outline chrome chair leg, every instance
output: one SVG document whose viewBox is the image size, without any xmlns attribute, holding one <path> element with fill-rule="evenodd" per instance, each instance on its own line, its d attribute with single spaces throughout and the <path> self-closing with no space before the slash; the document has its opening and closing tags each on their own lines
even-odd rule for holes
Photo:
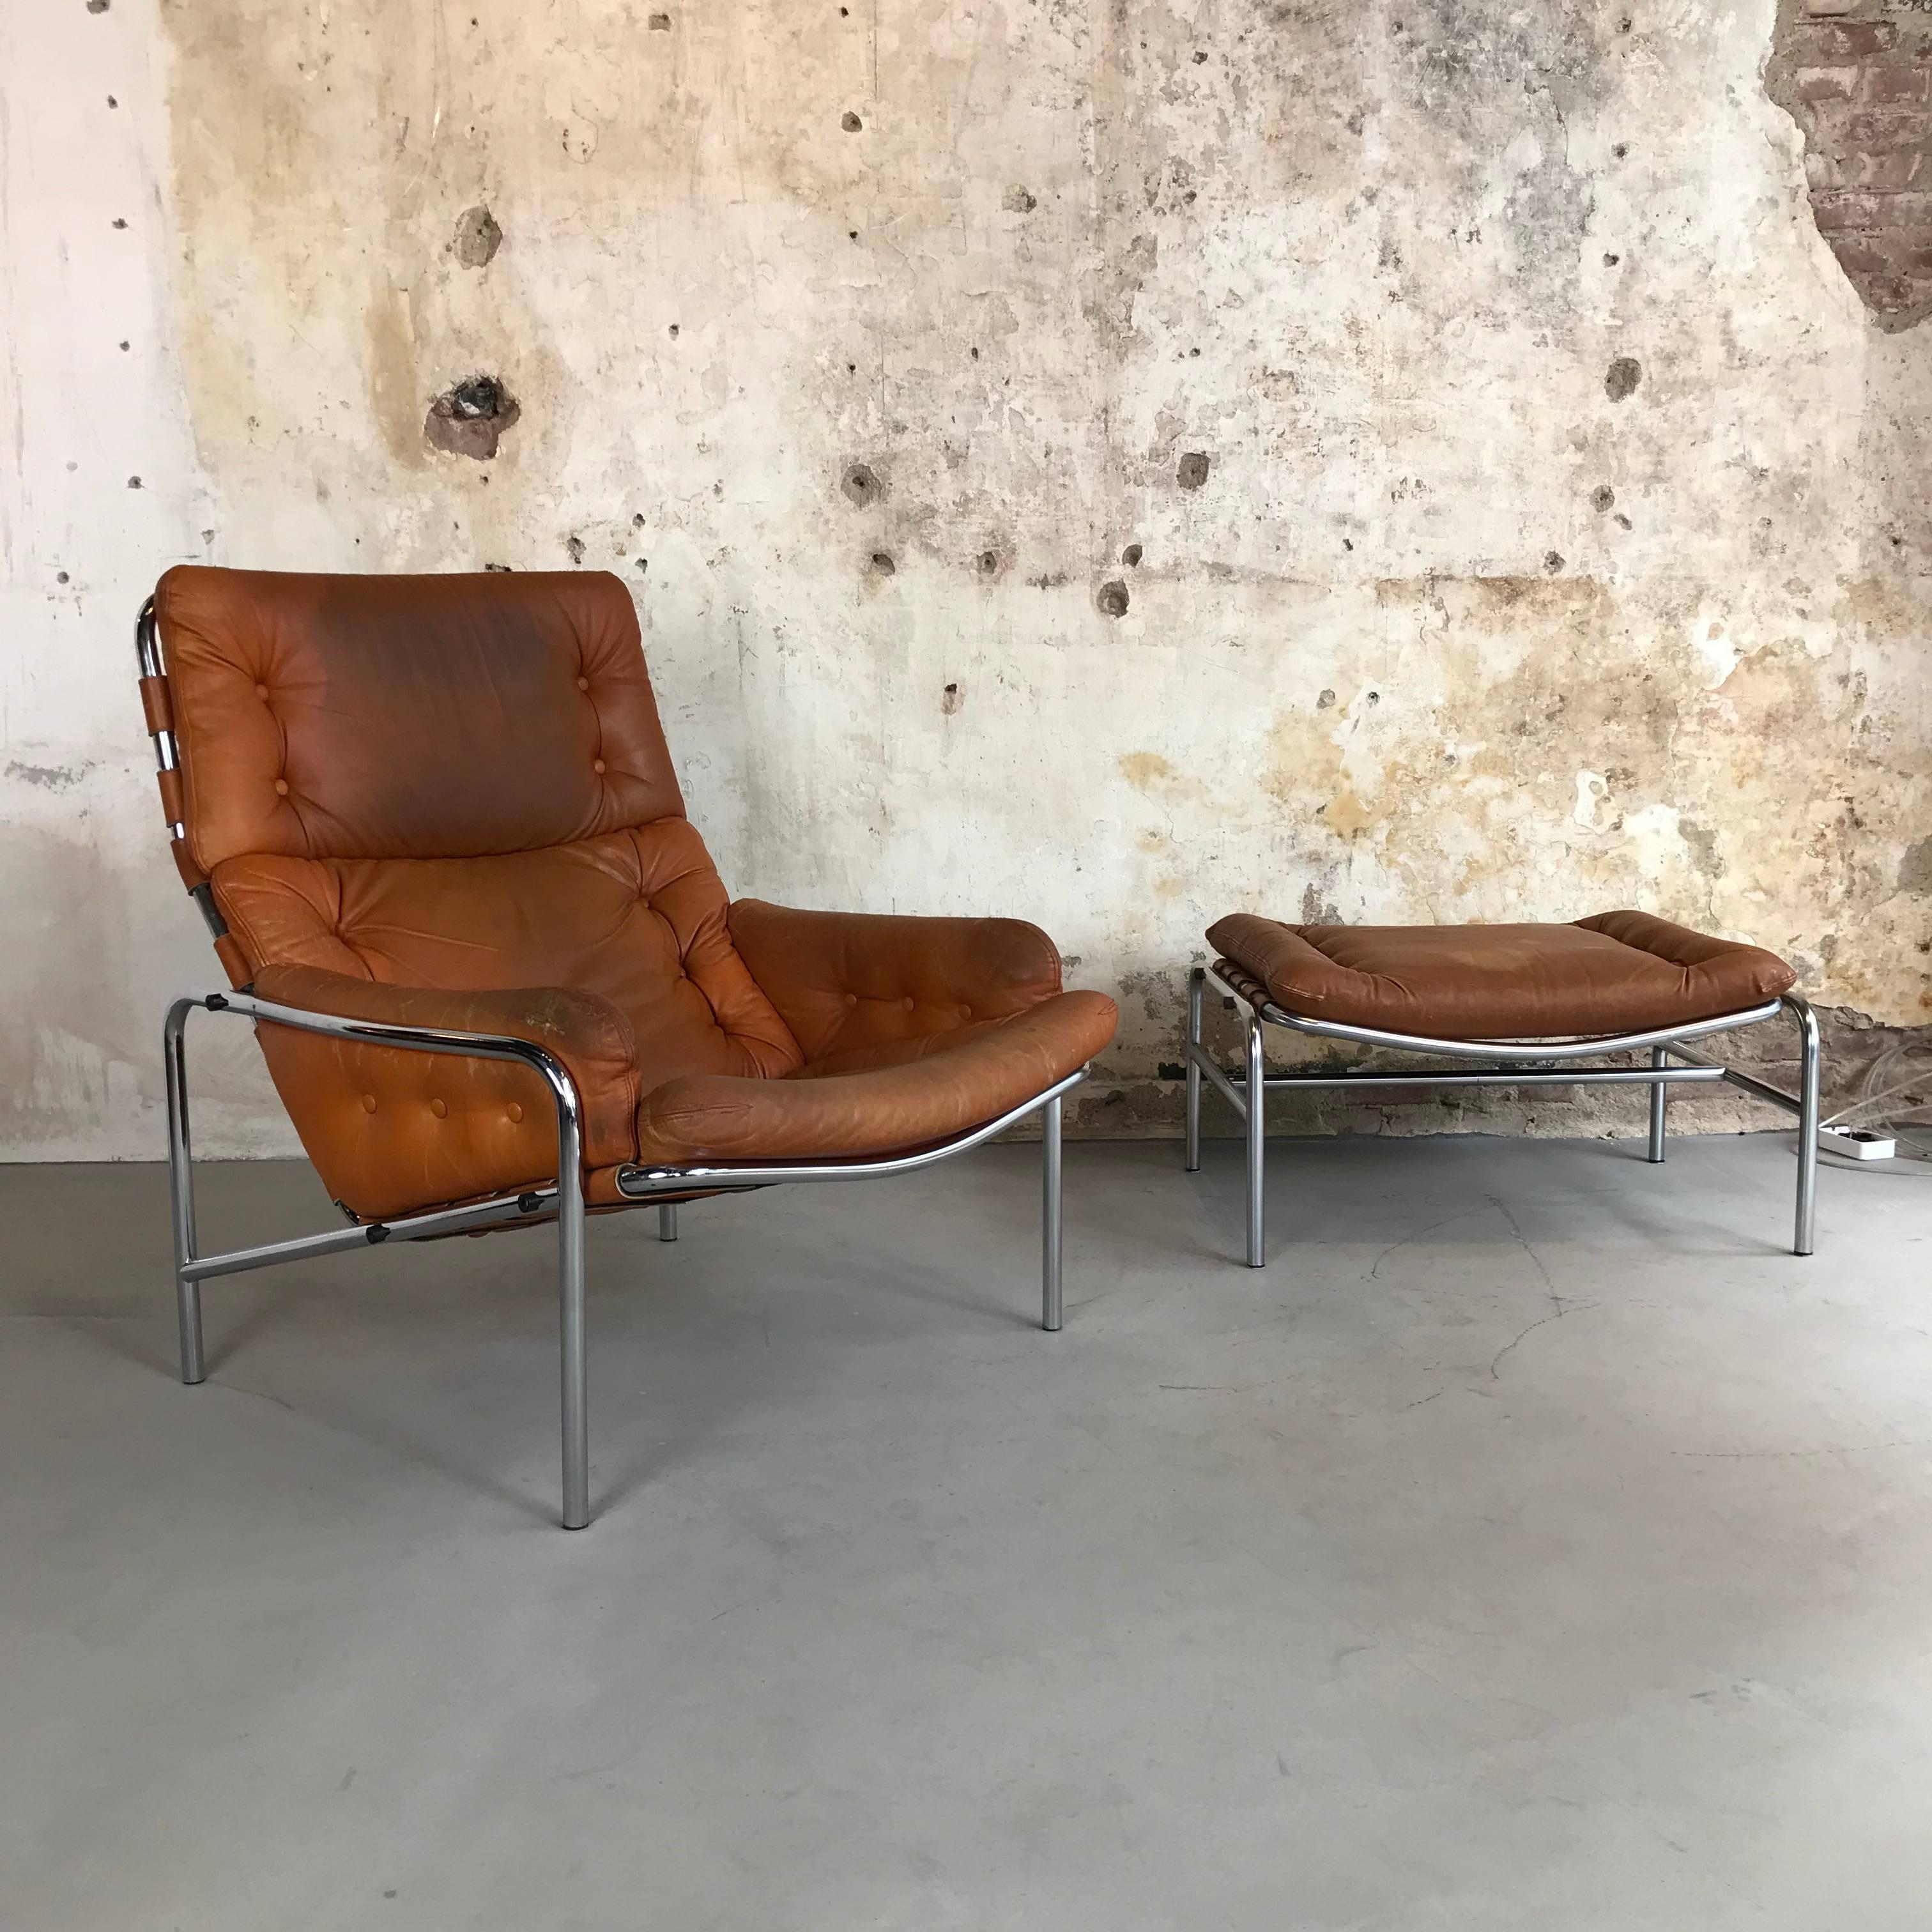
<svg viewBox="0 0 1932 1932">
<path fill-rule="evenodd" d="M 1200 1115 L 1202 1076 L 1195 1056 L 1201 1047 L 1205 977 L 1204 969 L 1197 965 L 1190 970 L 1187 987 L 1186 1052 L 1185 1064 L 1185 1130 L 1184 1164 L 1186 1172 L 1197 1172 L 1200 1167 Z"/>
<path fill-rule="evenodd" d="M 187 1278 L 183 1270 L 196 1256 L 196 1236 L 191 1148 L 184 1056 L 184 1027 L 194 1001 L 182 998 L 171 1005 L 164 1025 L 164 1058 L 168 1126 L 168 1155 L 182 1381 L 191 1386 L 205 1381 L 206 1372 L 200 1282 Z"/>
<path fill-rule="evenodd" d="M 1816 1013 L 1806 1000 L 1795 994 L 1786 994 L 1781 1002 L 1799 1027 L 1801 1046 L 1801 1075 L 1799 1090 L 1798 1164 L 1793 1254 L 1808 1257 L 1814 1252 L 1816 1175 L 1820 1100 L 1821 1035 Z"/>
<path fill-rule="evenodd" d="M 1246 1079 L 1244 1094 L 1246 1122 L 1246 1264 L 1252 1269 L 1265 1266 L 1264 1170 L 1265 1081 L 1262 1023 L 1258 1014 L 1250 1013 L 1246 1044 Z"/>
<path fill-rule="evenodd" d="M 674 1202 L 661 1204 L 658 1214 L 658 1238 L 661 1243 L 674 1243 L 678 1238 L 677 1221 L 677 1204 Z"/>
<path fill-rule="evenodd" d="M 1653 1164 L 1660 1164 L 1665 1160 L 1666 1114 L 1669 1087 L 1661 1082 L 1652 1083 L 1649 1088 L 1649 1131 L 1648 1160 Z M 1670 1064 L 1667 1048 L 1658 1045 L 1651 1049 L 1651 1065 L 1654 1070 L 1662 1070 Z"/>
<path fill-rule="evenodd" d="M 1058 1332 L 1063 1327 L 1062 1098 L 1056 1094 L 1042 1108 L 1042 1328 L 1048 1332 Z"/>
<path fill-rule="evenodd" d="M 590 1522 L 589 1478 L 590 1466 L 586 1366 L 585 1264 L 586 1217 L 583 1190 L 580 1122 L 574 1099 L 571 1106 L 559 1105 L 558 1216 L 560 1253 L 562 1454 L 562 1524 L 566 1529 L 583 1529 Z"/>
</svg>

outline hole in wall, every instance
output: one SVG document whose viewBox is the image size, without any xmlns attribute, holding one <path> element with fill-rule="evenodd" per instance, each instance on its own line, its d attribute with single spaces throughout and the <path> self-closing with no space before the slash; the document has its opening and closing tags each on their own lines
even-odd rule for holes
<svg viewBox="0 0 1932 1932">
<path fill-rule="evenodd" d="M 503 240 L 503 232 L 486 206 L 478 204 L 464 211 L 458 219 L 452 246 L 458 262 L 466 268 L 482 268 L 492 262 Z"/>
<path fill-rule="evenodd" d="M 480 373 L 456 385 L 434 399 L 424 419 L 425 442 L 433 448 L 482 461 L 491 460 L 497 453 L 501 437 L 520 417 L 520 407 L 498 377 Z"/>
</svg>

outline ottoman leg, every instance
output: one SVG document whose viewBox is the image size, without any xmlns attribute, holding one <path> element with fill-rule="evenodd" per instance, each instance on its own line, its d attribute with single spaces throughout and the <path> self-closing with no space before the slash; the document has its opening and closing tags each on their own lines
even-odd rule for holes
<svg viewBox="0 0 1932 1932">
<path fill-rule="evenodd" d="M 1661 1164 L 1665 1158 L 1666 1118 L 1668 1086 L 1660 1081 L 1652 1084 L 1649 1088 L 1649 1134 L 1648 1160 L 1653 1164 Z M 1653 1070 L 1661 1070 L 1670 1064 L 1667 1048 L 1659 1045 L 1652 1048 L 1651 1063 Z"/>
<path fill-rule="evenodd" d="M 1188 980 L 1185 1066 L 1185 1138 L 1184 1166 L 1188 1173 L 1200 1171 L 1200 1112 L 1202 1080 L 1196 1056 L 1201 1047 L 1205 970 L 1198 966 L 1191 969 Z"/>
<path fill-rule="evenodd" d="M 1264 1186 L 1264 1072 L 1262 1024 L 1258 1016 L 1251 1013 L 1248 1020 L 1244 1097 L 1246 1106 L 1246 1264 L 1252 1269 L 1266 1265 Z"/>
<path fill-rule="evenodd" d="M 1798 1256 L 1810 1256 L 1814 1252 L 1816 1179 L 1820 1111 L 1821 1043 L 1820 1027 L 1814 1012 L 1804 998 L 1787 993 L 1781 1002 L 1800 1028 L 1801 1048 L 1797 1190 L 1792 1252 Z"/>
<path fill-rule="evenodd" d="M 1042 1328 L 1048 1332 L 1060 1332 L 1064 1320 L 1063 1262 L 1063 1195 L 1062 1098 L 1057 1095 L 1046 1104 L 1042 1116 Z"/>
</svg>

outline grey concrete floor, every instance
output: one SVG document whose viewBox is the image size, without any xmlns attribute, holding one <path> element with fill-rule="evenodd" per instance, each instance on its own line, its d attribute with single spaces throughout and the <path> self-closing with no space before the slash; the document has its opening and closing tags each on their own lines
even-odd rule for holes
<svg viewBox="0 0 1932 1932">
<path fill-rule="evenodd" d="M 688 1208 L 675 1247 L 640 1214 L 591 1228 L 596 1523 L 558 1531 L 551 1247 L 538 1234 L 393 1247 L 210 1286 L 211 1379 L 196 1390 L 172 1380 L 164 1175 L 146 1167 L 0 1170 L 8 1261 L 0 1298 L 0 1924 L 15 1932 L 411 1932 L 1033 1928 L 1922 1928 L 1932 1924 L 1932 1377 L 1923 1171 L 1825 1174 L 1819 1256 L 1789 1256 L 1789 1136 L 1681 1141 L 1658 1171 L 1630 1143 L 1282 1142 L 1272 1148 L 1273 1266 L 1238 1266 L 1238 1151 L 1216 1143 L 1194 1178 L 1166 1144 L 1070 1146 L 1067 1328 L 1036 1330 L 1036 1154 L 1004 1146 L 899 1184 L 779 1192 Z M 238 1243 L 329 1224 L 307 1169 L 266 1164 L 206 1171 L 206 1236 Z"/>
</svg>

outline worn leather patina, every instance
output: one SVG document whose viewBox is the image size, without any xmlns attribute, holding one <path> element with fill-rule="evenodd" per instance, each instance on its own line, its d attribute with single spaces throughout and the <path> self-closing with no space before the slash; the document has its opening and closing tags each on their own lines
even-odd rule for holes
<svg viewBox="0 0 1932 1932">
<path fill-rule="evenodd" d="M 166 672 L 143 702 L 172 722 L 181 764 L 163 783 L 189 884 L 207 882 L 230 933 L 219 950 L 233 982 L 311 1012 L 532 1040 L 568 1068 L 583 1100 L 586 1196 L 607 1204 L 627 1163 L 872 1159 L 925 1146 L 992 1121 L 1077 1070 L 1112 1039 L 1117 1011 L 1102 994 L 1062 991 L 1058 950 L 1035 926 L 1006 920 L 865 916 L 730 902 L 698 832 L 686 819 L 627 591 L 608 573 L 362 577 L 286 574 L 182 566 L 160 580 L 155 608 Z M 524 1066 L 400 1051 L 264 1024 L 257 1031 L 272 1073 L 306 1150 L 333 1195 L 360 1216 L 382 1217 L 538 1184 L 556 1174 L 555 1112 L 542 1078 Z"/>
<path fill-rule="evenodd" d="M 1747 1010 L 1775 1000 L 1796 983 L 1796 972 L 1777 956 L 1754 946 L 1708 937 L 1638 911 L 1609 912 L 1571 923 L 1412 926 L 1290 926 L 1247 914 L 1229 915 L 1208 929 L 1207 939 L 1226 960 L 1265 986 L 1275 1005 L 1299 1018 L 1457 1042 L 1621 1035 L 1651 1031 Z"/>
</svg>

